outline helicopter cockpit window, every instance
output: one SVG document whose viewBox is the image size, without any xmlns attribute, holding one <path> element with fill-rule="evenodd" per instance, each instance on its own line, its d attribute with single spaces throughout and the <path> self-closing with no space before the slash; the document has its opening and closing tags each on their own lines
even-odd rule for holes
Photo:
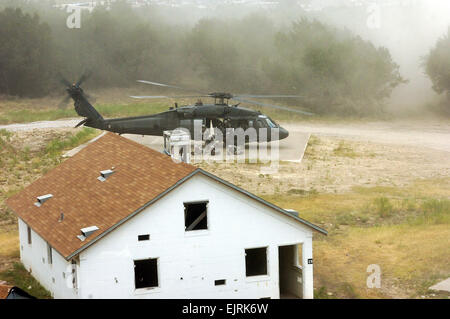
<svg viewBox="0 0 450 319">
<path fill-rule="evenodd" d="M 271 119 L 267 118 L 266 117 L 266 121 L 270 128 L 276 128 L 277 126 Z"/>
<path fill-rule="evenodd" d="M 266 126 L 262 120 L 260 119 L 259 118 L 256 122 L 256 128 L 262 128 L 266 127 Z"/>
</svg>

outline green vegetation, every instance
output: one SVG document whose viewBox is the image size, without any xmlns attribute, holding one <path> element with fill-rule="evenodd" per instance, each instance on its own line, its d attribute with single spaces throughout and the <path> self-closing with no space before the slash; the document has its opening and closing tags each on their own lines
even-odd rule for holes
<svg viewBox="0 0 450 319">
<path fill-rule="evenodd" d="M 318 289 L 314 291 L 314 299 L 334 299 L 329 294 L 329 292 L 327 292 L 327 288 L 323 286 Z"/>
<path fill-rule="evenodd" d="M 168 102 L 154 102 L 145 104 L 139 103 L 125 104 L 105 104 L 95 105 L 95 107 L 103 117 L 107 118 L 110 117 L 121 117 L 136 116 L 152 114 L 169 110 L 168 109 Z"/>
<path fill-rule="evenodd" d="M 73 109 L 53 109 L 55 110 L 33 111 L 27 110 L 9 111 L 4 114 L 0 115 L 0 124 L 21 123 L 48 120 L 54 120 L 63 118 L 76 117 L 78 116 Z"/>
<path fill-rule="evenodd" d="M 450 113 L 450 27 L 447 33 L 443 37 L 438 40 L 435 46 L 425 58 L 424 63 L 425 71 L 431 80 L 433 84 L 433 88 L 436 92 L 440 93 L 445 93 L 447 96 L 446 111 Z"/>
<path fill-rule="evenodd" d="M 382 218 L 390 217 L 392 215 L 393 211 L 393 207 L 388 198 L 384 197 L 379 197 L 374 200 L 375 210 L 376 213 Z"/>
<path fill-rule="evenodd" d="M 64 139 L 57 138 L 48 143 L 45 149 L 44 154 L 54 157 L 60 155 L 62 151 L 69 148 L 73 148 L 77 146 L 86 142 L 92 138 L 97 131 L 91 128 L 85 128 L 74 135 Z"/>
<path fill-rule="evenodd" d="M 320 114 L 357 115 L 378 114 L 394 88 L 405 82 L 399 73 L 399 67 L 392 59 L 387 49 L 377 47 L 346 30 L 340 30 L 308 18 L 306 13 L 297 21 L 287 26 L 278 25 L 263 15 L 255 14 L 229 19 L 211 18 L 199 20 L 194 26 L 178 25 L 157 18 L 154 7 L 134 9 L 123 1 L 112 2 L 110 11 L 100 6 L 91 13 L 84 11 L 81 18 L 83 25 L 79 30 L 66 28 L 67 13 L 62 10 L 53 8 L 50 1 L 43 2 L 36 6 L 24 1 L 8 2 L 7 8 L 0 12 L 0 37 L 14 39 L 0 44 L 0 55 L 2 59 L 0 83 L 0 94 L 31 97 L 42 96 L 55 90 L 63 91 L 56 75 L 60 72 L 71 80 L 78 78 L 84 70 L 92 70 L 92 77 L 84 87 L 92 88 L 127 87 L 137 79 L 145 78 L 161 82 L 185 84 L 189 87 L 197 87 L 206 91 L 213 90 L 230 91 L 238 93 L 275 93 L 298 94 L 305 97 L 300 100 L 278 101 L 296 107 L 306 108 Z M 3 116 L 2 122 L 20 121 L 41 116 L 49 119 L 70 116 L 71 111 L 55 111 L 47 114 L 43 111 L 28 115 L 20 112 Z"/>
<path fill-rule="evenodd" d="M 431 224 L 450 224 L 450 200 L 444 199 L 429 199 L 422 204 L 421 209 L 421 213 L 417 217 L 410 220 L 410 224 L 411 223 L 415 225 L 426 224 L 430 225 Z"/>
<path fill-rule="evenodd" d="M 357 157 L 358 153 L 354 152 L 352 148 L 343 141 L 341 141 L 337 147 L 333 150 L 334 155 L 342 157 L 348 157 L 353 158 Z"/>
<path fill-rule="evenodd" d="M 309 158 L 314 159 L 318 158 L 320 154 L 319 153 L 317 150 L 319 145 L 320 145 L 320 140 L 317 136 L 313 135 L 311 135 L 308 141 L 304 156 Z M 307 168 L 310 169 L 310 168 L 311 167 Z"/>
<path fill-rule="evenodd" d="M 0 75 L 0 93 L 6 94 L 23 96 L 28 95 L 39 95 L 42 91 L 47 89 L 51 67 L 51 63 L 49 59 L 52 49 L 51 28 L 46 24 L 40 22 L 38 14 L 36 13 L 32 15 L 24 14 L 21 9 L 7 8 L 3 11 L 0 11 L 0 39 L 8 39 L 8 41 L 0 41 L 0 54 L 1 58 L 0 67 L 1 71 Z"/>
<path fill-rule="evenodd" d="M 0 130 L 0 183 L 3 184 L 3 190 L 0 194 L 0 221 L 4 221 L 11 223 L 15 220 L 11 212 L 7 209 L 3 202 L 7 198 L 12 195 L 37 178 L 61 162 L 61 155 L 64 150 L 75 147 L 86 142 L 99 134 L 99 131 L 89 128 L 83 128 L 74 135 L 70 134 L 55 138 L 38 150 L 31 152 L 27 146 L 22 149 L 15 146 L 12 142 L 12 133 L 5 130 Z"/>
<path fill-rule="evenodd" d="M 14 263 L 13 268 L 2 272 L 0 272 L 0 279 L 8 282 L 8 284 L 18 287 L 25 291 L 31 295 L 39 299 L 51 299 L 52 297 L 49 291 L 42 287 L 38 281 L 34 279 L 30 273 L 26 270 L 22 264 L 17 262 L 18 263 Z"/>
<path fill-rule="evenodd" d="M 434 298 L 446 298 L 445 294 L 432 296 L 428 289 L 431 285 L 450 276 L 448 242 L 450 234 L 450 210 L 449 189 L 450 179 L 437 179 L 435 180 L 420 180 L 408 187 L 400 188 L 383 186 L 371 187 L 354 187 L 352 192 L 340 194 L 310 192 L 299 189 L 292 189 L 286 194 L 277 194 L 263 197 L 281 207 L 289 207 L 299 212 L 300 216 L 328 230 L 329 236 L 315 235 L 314 249 L 315 259 L 315 287 L 322 287 L 315 291 L 315 298 L 383 298 L 387 297 L 416 298 L 422 295 Z M 382 270 L 382 290 L 366 289 L 366 267 L 371 264 L 379 264 Z M 400 288 L 397 292 L 391 285 Z"/>
<path fill-rule="evenodd" d="M 37 121 L 62 119 L 63 118 L 78 117 L 73 107 L 65 109 L 48 109 L 40 111 L 30 110 L 23 109 L 25 110 L 8 111 L 0 115 L 0 124 L 20 123 L 24 123 Z M 145 104 L 140 103 L 128 104 L 103 104 L 95 105 L 95 107 L 103 117 L 121 117 L 147 115 L 168 110 L 167 103 L 161 102 L 155 102 L 157 103 Z"/>
<path fill-rule="evenodd" d="M 288 189 L 288 194 L 297 195 L 301 195 L 305 196 L 316 195 L 317 193 L 317 191 L 313 189 L 311 190 L 306 190 L 294 188 L 293 188 L 289 190 Z"/>
<path fill-rule="evenodd" d="M 342 194 L 320 193 L 313 189 L 307 190 L 292 188 L 286 194 L 262 195 L 263 198 L 282 207 L 287 207 L 297 210 L 306 219 L 322 225 L 332 225 L 332 229 L 338 229 L 342 225 L 349 225 L 365 227 L 380 225 L 402 224 L 403 223 L 412 225 L 443 224 L 450 222 L 450 202 L 447 198 L 450 194 L 442 189 L 448 186 L 450 180 L 420 181 L 407 188 L 383 187 L 354 187 L 352 192 Z"/>
</svg>

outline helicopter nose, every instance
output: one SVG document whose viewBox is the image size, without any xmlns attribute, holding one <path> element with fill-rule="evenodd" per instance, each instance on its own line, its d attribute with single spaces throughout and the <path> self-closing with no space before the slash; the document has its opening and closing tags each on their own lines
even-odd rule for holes
<svg viewBox="0 0 450 319">
<path fill-rule="evenodd" d="M 281 127 L 280 126 L 279 133 L 279 138 L 280 140 L 288 137 L 289 136 L 289 132 L 285 129 Z"/>
</svg>

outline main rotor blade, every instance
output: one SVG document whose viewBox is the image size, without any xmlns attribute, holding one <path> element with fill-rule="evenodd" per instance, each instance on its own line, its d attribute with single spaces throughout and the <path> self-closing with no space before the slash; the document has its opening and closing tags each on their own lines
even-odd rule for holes
<svg viewBox="0 0 450 319">
<path fill-rule="evenodd" d="M 274 108 L 288 111 L 302 114 L 307 115 L 314 115 L 314 113 L 312 113 L 304 111 L 292 109 L 290 108 L 277 105 L 263 103 L 255 101 L 244 99 L 243 99 L 239 97 L 233 97 L 233 99 L 246 103 L 248 103 L 262 106 Z"/>
<path fill-rule="evenodd" d="M 144 83 L 144 84 L 148 84 L 157 86 L 166 87 L 178 89 L 194 92 L 198 92 L 199 93 L 204 94 L 204 93 L 197 90 L 185 88 L 177 86 L 166 84 L 154 82 L 142 80 L 137 80 L 137 82 Z"/>
<path fill-rule="evenodd" d="M 243 94 L 239 94 L 234 96 L 239 98 L 241 97 L 244 98 L 302 98 L 305 96 L 293 95 L 259 95 Z"/>
<path fill-rule="evenodd" d="M 89 72 L 85 72 L 76 83 L 76 84 L 74 85 L 79 86 L 92 75 L 92 73 L 90 70 Z"/>
<path fill-rule="evenodd" d="M 210 97 L 207 95 L 188 95 L 184 96 L 130 96 L 131 98 L 140 99 L 154 99 L 171 98 L 191 98 L 206 97 Z"/>
<path fill-rule="evenodd" d="M 58 73 L 58 77 L 60 82 L 65 86 L 71 86 L 71 83 L 60 74 L 62 73 Z"/>
</svg>

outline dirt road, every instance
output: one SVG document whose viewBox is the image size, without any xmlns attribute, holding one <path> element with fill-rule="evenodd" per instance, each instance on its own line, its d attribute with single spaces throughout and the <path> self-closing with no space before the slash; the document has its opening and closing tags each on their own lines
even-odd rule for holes
<svg viewBox="0 0 450 319">
<path fill-rule="evenodd" d="M 312 123 L 310 122 L 281 124 L 290 132 L 290 136 L 284 141 L 296 148 L 296 135 L 301 134 L 309 133 L 321 136 L 333 136 L 341 138 L 362 141 L 367 141 L 385 144 L 394 144 L 423 147 L 450 152 L 450 122 L 424 121 L 414 121 L 376 122 L 352 123 Z M 6 129 L 12 131 L 28 131 L 38 129 L 46 129 L 69 128 L 73 127 L 81 120 L 78 118 L 53 121 L 45 121 L 21 124 L 0 125 L 0 129 Z"/>
<path fill-rule="evenodd" d="M 446 151 L 450 152 L 450 122 L 436 122 L 401 121 L 397 122 L 374 122 L 341 124 L 317 123 L 312 124 L 308 123 L 290 124 L 283 125 L 290 133 L 301 132 L 306 132 L 318 135 L 339 137 L 343 139 L 351 139 L 361 141 L 367 141 L 385 144 L 394 144 L 423 147 Z"/>
</svg>

